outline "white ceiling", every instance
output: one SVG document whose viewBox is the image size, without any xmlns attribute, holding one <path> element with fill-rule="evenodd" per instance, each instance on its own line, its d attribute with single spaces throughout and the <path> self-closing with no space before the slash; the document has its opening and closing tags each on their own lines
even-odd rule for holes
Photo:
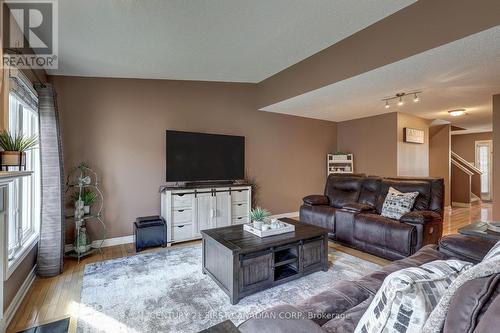
<svg viewBox="0 0 500 333">
<path fill-rule="evenodd" d="M 52 75 L 167 79 L 248 82 L 258 82 L 286 68 L 415 2 L 415 0 L 236 0 L 65 0 L 59 2 L 59 69 L 48 72 Z"/>
<path fill-rule="evenodd" d="M 470 132 L 488 131 L 492 129 L 491 113 L 492 109 L 492 95 L 500 92 L 500 25 L 488 30 L 362 74 L 264 108 L 262 110 L 333 121 L 341 121 L 397 111 L 408 113 L 430 119 L 441 119 L 450 121 L 454 125 L 465 128 Z M 412 90 L 422 90 L 421 101 L 415 104 L 410 97 L 404 106 L 398 107 L 393 103 L 391 108 L 385 109 L 381 98 Z M 460 117 L 450 117 L 446 111 L 466 107 L 468 115 Z"/>
</svg>

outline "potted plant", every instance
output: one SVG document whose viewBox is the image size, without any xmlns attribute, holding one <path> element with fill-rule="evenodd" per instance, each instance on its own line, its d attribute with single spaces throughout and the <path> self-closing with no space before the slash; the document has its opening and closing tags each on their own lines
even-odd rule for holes
<svg viewBox="0 0 500 333">
<path fill-rule="evenodd" d="M 38 143 L 38 135 L 28 136 L 23 135 L 25 134 L 20 133 L 16 135 L 11 134 L 8 130 L 2 130 L 0 133 L 0 146 L 3 150 L 0 154 L 2 167 L 17 166 L 19 167 L 19 170 L 26 165 L 26 151 L 32 149 L 36 147 Z"/>
<path fill-rule="evenodd" d="M 270 216 L 272 214 L 267 210 L 263 209 L 260 207 L 255 207 L 257 208 L 251 210 L 250 214 L 250 218 L 252 222 L 254 227 L 258 229 L 262 229 L 262 226 L 266 217 Z"/>
<path fill-rule="evenodd" d="M 81 192 L 81 194 L 77 191 L 74 195 L 74 200 L 76 204 L 81 200 L 82 203 L 83 201 L 83 210 L 84 214 L 89 214 L 90 212 L 90 207 L 97 197 L 96 193 L 90 190 L 86 189 Z"/>
</svg>

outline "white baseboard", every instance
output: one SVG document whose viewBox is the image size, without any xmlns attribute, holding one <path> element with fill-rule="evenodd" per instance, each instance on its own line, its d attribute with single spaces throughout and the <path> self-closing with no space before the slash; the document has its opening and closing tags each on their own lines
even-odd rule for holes
<svg viewBox="0 0 500 333">
<path fill-rule="evenodd" d="M 105 239 L 102 245 L 102 247 L 107 247 L 126 244 L 135 242 L 134 241 L 134 236 L 132 235 L 128 235 L 130 236 L 127 236 L 112 238 Z M 269 216 L 272 218 L 290 218 L 297 217 L 299 216 L 299 212 L 289 212 L 291 213 L 286 213 Z M 66 244 L 65 247 L 65 252 L 73 249 L 73 244 Z M 101 241 L 102 240 L 97 240 L 92 242 L 92 246 L 94 247 L 98 247 Z"/>
<path fill-rule="evenodd" d="M 118 237 L 105 239 L 103 243 L 102 242 L 102 247 L 107 247 L 125 244 L 132 243 L 134 242 L 134 238 L 133 234 L 128 236 Z M 75 246 L 72 244 L 66 244 L 65 247 L 65 252 L 72 250 Z M 99 246 L 101 242 L 101 240 L 96 240 L 92 242 L 92 247 L 95 247 L 94 248 Z"/>
<path fill-rule="evenodd" d="M 4 332 L 7 328 L 26 295 L 28 291 L 33 283 L 36 277 L 35 270 L 36 272 L 36 264 L 26 278 L 8 307 L 5 312 L 3 319 L 0 325 L 0 332 Z"/>
</svg>

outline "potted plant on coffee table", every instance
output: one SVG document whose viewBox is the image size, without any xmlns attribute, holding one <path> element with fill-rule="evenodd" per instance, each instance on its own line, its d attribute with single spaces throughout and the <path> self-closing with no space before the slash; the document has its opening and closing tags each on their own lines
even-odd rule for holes
<svg viewBox="0 0 500 333">
<path fill-rule="evenodd" d="M 26 166 L 26 151 L 27 151 L 36 147 L 38 143 L 38 135 L 28 136 L 21 133 L 14 135 L 7 130 L 2 130 L 0 133 L 0 148 L 4 149 L 0 153 L 1 165 L 2 167 L 18 166 L 20 171 L 21 168 Z"/>
<path fill-rule="evenodd" d="M 266 218 L 272 214 L 267 210 L 263 209 L 260 207 L 255 207 L 257 208 L 251 210 L 250 214 L 250 218 L 253 224 L 254 228 L 258 229 L 260 230 L 265 222 L 265 218 Z"/>
</svg>

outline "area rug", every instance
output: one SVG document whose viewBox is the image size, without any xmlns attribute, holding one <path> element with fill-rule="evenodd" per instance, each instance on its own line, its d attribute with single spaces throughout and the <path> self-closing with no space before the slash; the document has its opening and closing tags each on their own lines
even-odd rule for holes
<svg viewBox="0 0 500 333">
<path fill-rule="evenodd" d="M 326 272 L 318 272 L 244 298 L 236 305 L 231 305 L 228 296 L 207 276 L 201 273 L 202 251 L 200 245 L 181 248 L 165 249 L 158 252 L 143 254 L 91 264 L 85 266 L 78 319 L 78 332 L 93 333 L 125 332 L 130 333 L 175 332 L 197 332 L 227 319 L 231 320 L 237 325 L 253 315 L 272 306 L 282 304 L 293 304 L 332 287 L 337 281 L 355 279 L 376 270 L 379 266 L 350 255 L 330 249 L 329 259 L 331 268 Z"/>
</svg>

